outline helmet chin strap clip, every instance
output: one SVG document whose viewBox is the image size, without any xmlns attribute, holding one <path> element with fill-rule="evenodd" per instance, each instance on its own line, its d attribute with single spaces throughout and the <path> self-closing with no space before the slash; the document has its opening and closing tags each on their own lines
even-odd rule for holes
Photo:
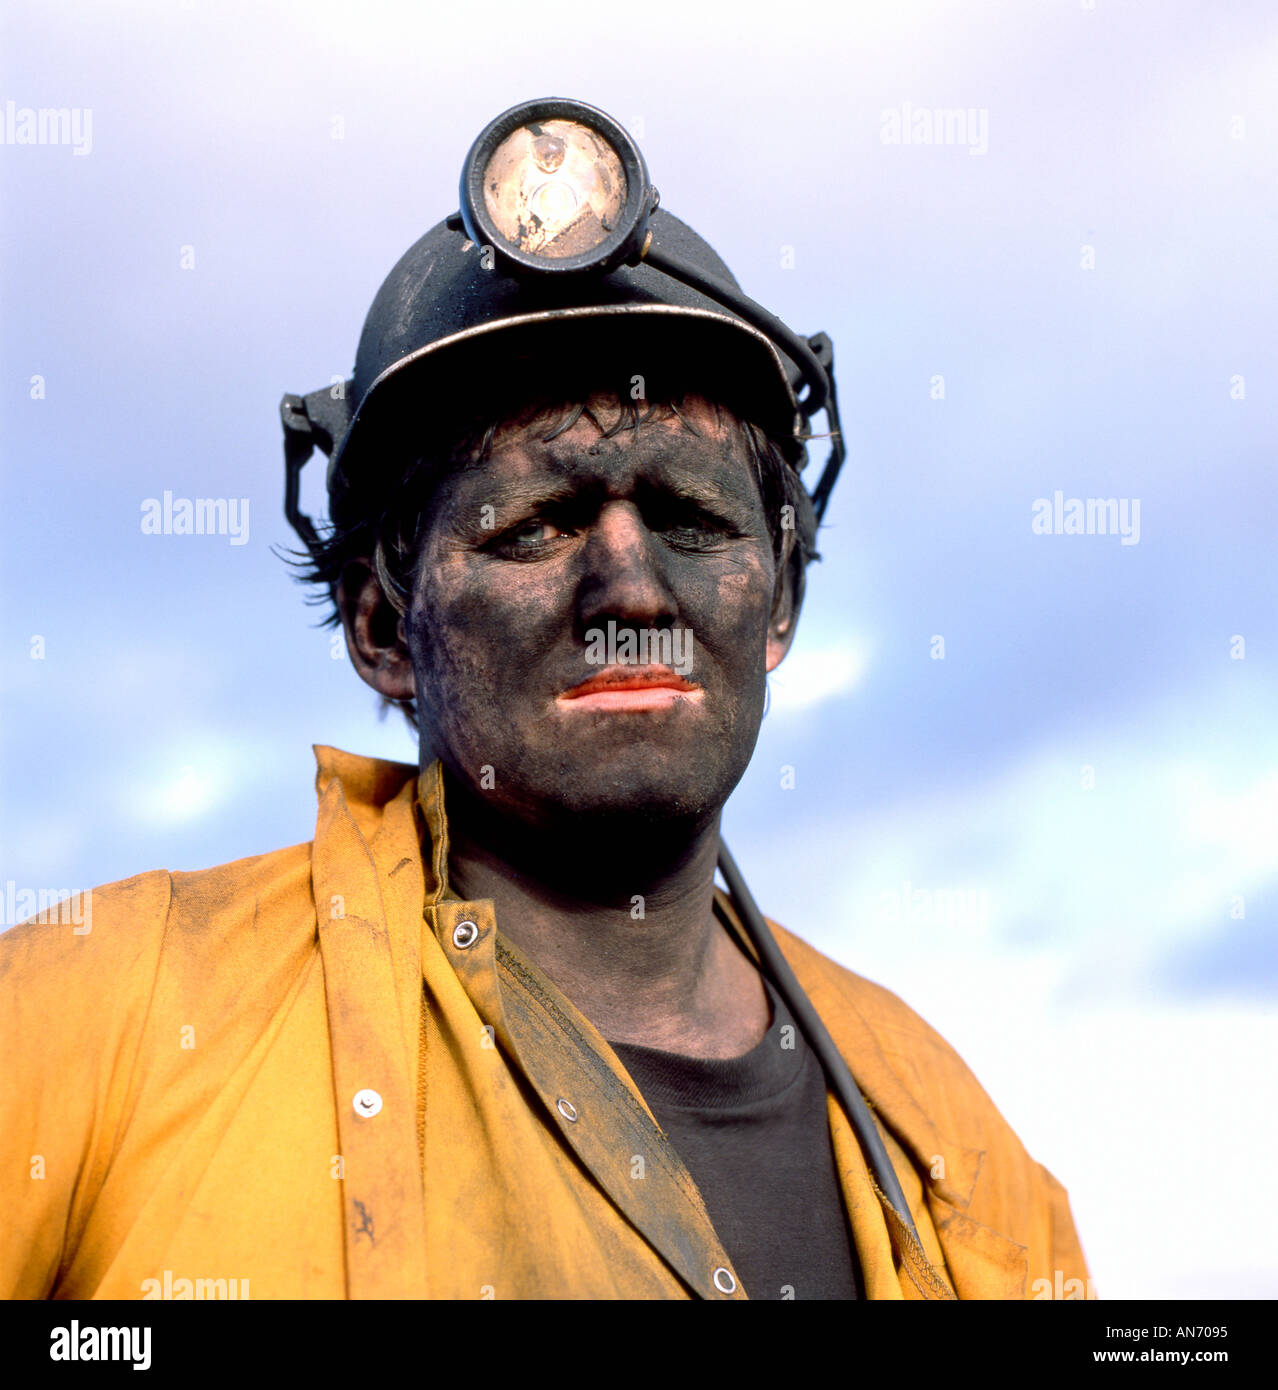
<svg viewBox="0 0 1278 1390">
<path fill-rule="evenodd" d="M 846 457 L 846 446 L 843 436 L 835 383 L 833 343 L 823 331 L 808 339 L 809 346 L 825 372 L 828 385 L 828 396 L 824 407 L 830 431 L 830 450 L 820 478 L 810 495 L 818 524 L 823 518 L 829 499 Z"/>
<path fill-rule="evenodd" d="M 281 399 L 280 412 L 284 433 L 285 481 L 285 511 L 287 519 L 313 554 L 322 544 L 313 522 L 300 508 L 300 473 L 317 447 L 330 459 L 349 426 L 351 415 L 348 400 L 354 382 L 347 382 L 319 389 L 305 396 L 288 393 Z"/>
</svg>

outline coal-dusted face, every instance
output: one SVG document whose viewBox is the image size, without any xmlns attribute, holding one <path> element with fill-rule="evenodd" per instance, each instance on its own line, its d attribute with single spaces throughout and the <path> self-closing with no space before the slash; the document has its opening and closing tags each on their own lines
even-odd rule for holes
<svg viewBox="0 0 1278 1390">
<path fill-rule="evenodd" d="M 740 424 L 702 398 L 690 397 L 679 410 L 606 439 L 587 415 L 548 443 L 545 420 L 499 431 L 485 460 L 455 471 L 438 486 L 424 532 L 404 631 L 413 667 L 423 740 L 462 786 L 498 812 L 542 828 L 609 821 L 619 828 L 657 821 L 707 822 L 717 813 L 749 763 L 762 717 L 766 673 L 782 658 L 793 630 L 791 607 L 778 585 L 771 530 Z M 599 420 L 610 424 L 605 404 L 591 400 Z"/>
</svg>

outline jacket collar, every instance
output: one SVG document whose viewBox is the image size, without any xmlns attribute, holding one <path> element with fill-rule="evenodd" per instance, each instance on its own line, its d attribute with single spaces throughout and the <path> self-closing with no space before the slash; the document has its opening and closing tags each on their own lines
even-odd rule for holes
<svg viewBox="0 0 1278 1390">
<path fill-rule="evenodd" d="M 1028 1263 L 1025 1247 L 967 1215 L 979 1182 L 985 1153 L 944 1136 L 888 1058 L 890 1046 L 827 960 L 799 938 L 772 924 L 777 942 L 843 1056 L 852 1063 L 856 1080 L 881 1125 L 904 1151 L 923 1183 L 922 1195 L 959 1297 L 1023 1298 Z M 373 935 L 384 989 L 407 1011 L 412 979 L 420 979 L 420 949 L 393 939 L 387 925 L 407 910 L 416 922 L 424 917 L 439 937 L 450 914 L 433 910 L 457 900 L 448 885 L 448 835 L 441 764 L 436 760 L 420 773 L 413 765 L 366 758 L 323 746 L 316 747 L 320 819 L 315 843 L 356 835 L 365 842 L 368 873 L 358 877 L 356 916 L 381 928 Z M 403 868 L 410 823 L 419 834 L 417 862 L 411 872 L 378 874 L 374 857 L 378 844 Z M 719 912 L 757 962 L 757 956 L 726 895 L 715 889 Z M 341 891 L 317 875 L 314 890 L 324 943 L 322 905 Z M 342 934 L 330 928 L 326 934 L 335 955 Z M 390 1033 L 376 1043 L 385 1053 L 395 1049 Z M 383 891 L 397 900 L 389 915 Z M 607 1048 L 607 1055 L 624 1078 L 625 1072 Z"/>
</svg>

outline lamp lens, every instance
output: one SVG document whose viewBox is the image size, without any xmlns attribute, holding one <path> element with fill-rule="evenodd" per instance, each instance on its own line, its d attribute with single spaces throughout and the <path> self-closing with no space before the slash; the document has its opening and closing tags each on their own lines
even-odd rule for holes
<svg viewBox="0 0 1278 1390">
<path fill-rule="evenodd" d="M 499 233 L 514 247 L 527 254 L 559 259 L 587 253 L 601 245 L 616 228 L 627 199 L 627 183 L 622 164 L 613 148 L 593 129 L 574 120 L 552 119 L 523 125 L 503 140 L 494 151 L 484 171 L 483 186 L 486 209 Z"/>
</svg>

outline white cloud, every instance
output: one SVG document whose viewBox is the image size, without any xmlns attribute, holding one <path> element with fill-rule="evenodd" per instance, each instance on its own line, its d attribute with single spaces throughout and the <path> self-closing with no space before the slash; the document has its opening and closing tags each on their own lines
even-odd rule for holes
<svg viewBox="0 0 1278 1390">
<path fill-rule="evenodd" d="M 847 923 L 884 924 L 884 894 L 912 890 L 985 894 L 988 900 L 988 936 L 1003 949 L 1042 940 L 1060 944 L 1080 967 L 1103 952 L 1107 987 L 1124 988 L 1142 980 L 1150 963 L 1173 948 L 1228 926 L 1232 898 L 1257 896 L 1278 881 L 1278 728 L 1267 717 L 1273 690 L 1259 682 L 1242 696 L 1226 687 L 1132 711 L 1121 722 L 1057 732 L 1050 740 L 974 785 L 939 789 L 916 784 L 899 802 L 813 828 L 807 823 L 795 852 L 800 860 L 841 864 Z M 930 948 L 952 939 L 954 921 L 927 922 L 925 913 L 910 924 L 913 941 L 926 937 Z M 845 949 L 863 950 L 859 928 L 844 937 Z M 1235 739 L 1205 732 L 1223 728 L 1239 730 Z M 1084 768 L 1094 769 L 1095 787 L 1085 788 Z M 981 921 L 970 921 L 967 936 L 983 929 Z"/>
<path fill-rule="evenodd" d="M 1245 1249 L 1229 1202 L 1255 1189 L 1255 1165 L 1278 1147 L 1271 1060 L 1278 1052 L 1278 1008 L 1233 997 L 1170 998 L 1161 973 L 1168 959 L 1194 945 L 1210 959 L 1216 938 L 1229 938 L 1231 898 L 1260 896 L 1278 882 L 1278 741 L 1272 686 L 1230 670 L 1228 679 L 1093 723 L 1054 731 L 1015 761 L 965 785 L 914 780 L 897 801 L 855 813 L 770 821 L 765 841 L 732 838 L 760 901 L 787 925 L 848 967 L 896 992 L 958 1050 L 1026 1145 L 1070 1190 L 1076 1219 L 1101 1297 L 1273 1296 L 1278 1287 L 1278 1212 L 1249 1206 Z M 988 912 L 938 911 L 937 893 L 987 893 Z M 902 910 L 906 884 L 931 895 L 908 917 Z M 1096 788 L 1083 790 L 1082 765 L 1096 768 Z"/>
<path fill-rule="evenodd" d="M 808 711 L 825 702 L 848 694 L 861 683 L 868 665 L 868 656 L 862 647 L 846 642 L 840 646 L 793 650 L 768 678 L 770 695 L 769 714 L 787 716 Z"/>
</svg>

